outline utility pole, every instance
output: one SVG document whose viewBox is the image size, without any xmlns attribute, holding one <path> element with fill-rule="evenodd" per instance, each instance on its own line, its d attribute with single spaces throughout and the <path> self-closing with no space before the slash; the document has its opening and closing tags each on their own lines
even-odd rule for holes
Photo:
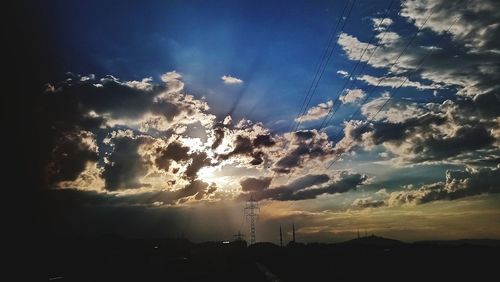
<svg viewBox="0 0 500 282">
<path fill-rule="evenodd" d="M 280 232 L 280 247 L 283 247 L 282 234 L 282 229 L 280 224 L 279 234 Z"/>
<path fill-rule="evenodd" d="M 257 202 L 253 199 L 253 195 L 247 203 L 247 204 L 245 208 L 245 214 L 247 218 L 247 220 L 250 219 L 250 225 L 251 237 L 250 244 L 254 244 L 256 240 L 256 229 L 255 225 L 256 221 L 258 218 L 258 214 L 259 208 Z"/>
<path fill-rule="evenodd" d="M 292 226 L 292 232 L 293 238 L 292 236 L 293 239 L 294 244 L 296 241 L 295 232 L 295 228 L 293 223 Z"/>
</svg>

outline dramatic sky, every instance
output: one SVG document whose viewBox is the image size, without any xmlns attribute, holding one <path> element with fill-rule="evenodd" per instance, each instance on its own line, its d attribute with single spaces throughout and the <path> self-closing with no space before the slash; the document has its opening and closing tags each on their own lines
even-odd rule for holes
<svg viewBox="0 0 500 282">
<path fill-rule="evenodd" d="M 260 216 L 257 226 L 257 240 L 277 242 L 280 223 L 289 237 L 294 222 L 299 241 L 339 241 L 354 237 L 358 231 L 405 240 L 476 238 L 500 238 L 500 6 L 496 0 L 433 0 L 249 1 L 44 1 L 32 7 L 40 29 L 34 46 L 48 56 L 37 61 L 37 69 L 46 69 L 44 82 L 37 85 L 35 121 L 38 138 L 32 145 L 37 149 L 40 199 L 45 221 L 43 233 L 50 238 L 115 234 L 127 237 L 185 236 L 194 241 L 231 239 L 238 230 L 250 234 L 242 209 L 251 196 L 260 203 Z"/>
</svg>

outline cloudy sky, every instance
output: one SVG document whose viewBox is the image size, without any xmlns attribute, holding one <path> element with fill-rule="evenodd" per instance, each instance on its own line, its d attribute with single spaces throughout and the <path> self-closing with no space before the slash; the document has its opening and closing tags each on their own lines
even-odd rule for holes
<svg viewBox="0 0 500 282">
<path fill-rule="evenodd" d="M 500 6 L 493 0 L 446 1 L 442 0 L 345 0 L 341 1 L 171 1 L 126 2 L 120 1 L 49 1 L 35 5 L 39 28 L 37 45 L 45 57 L 36 61 L 45 76 L 35 96 L 37 141 L 38 186 L 46 223 L 43 231 L 47 237 L 119 235 L 129 237 L 186 236 L 194 241 L 230 239 L 238 230 L 249 234 L 242 208 L 250 197 L 260 202 L 260 216 L 257 227 L 257 240 L 277 242 L 280 223 L 289 236 L 291 223 L 295 224 L 299 241 L 339 241 L 354 237 L 358 231 L 405 240 L 476 238 L 500 238 L 500 43 Z"/>
</svg>

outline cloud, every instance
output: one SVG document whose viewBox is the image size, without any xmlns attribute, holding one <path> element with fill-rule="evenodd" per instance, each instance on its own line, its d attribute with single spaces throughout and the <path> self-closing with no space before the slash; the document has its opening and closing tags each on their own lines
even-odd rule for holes
<svg viewBox="0 0 500 282">
<path fill-rule="evenodd" d="M 346 172 L 341 172 L 334 181 L 329 181 L 332 180 L 327 174 L 311 175 L 306 175 L 295 180 L 289 184 L 271 188 L 263 189 L 246 193 L 240 195 L 239 199 L 248 199 L 251 197 L 257 201 L 264 200 L 293 201 L 313 199 L 322 194 L 328 194 L 343 193 L 356 188 L 365 182 L 367 178 L 365 175 L 355 174 L 350 174 Z"/>
<path fill-rule="evenodd" d="M 244 81 L 240 79 L 229 75 L 223 75 L 221 78 L 225 84 L 232 85 L 242 84 L 243 82 Z"/>
<path fill-rule="evenodd" d="M 276 144 L 276 143 L 272 138 L 270 134 L 260 134 L 256 136 L 256 137 L 253 141 L 253 145 L 256 147 L 262 147 L 260 146 L 270 147 Z"/>
<path fill-rule="evenodd" d="M 184 86 L 181 75 L 174 71 L 165 73 L 161 78 L 165 85 L 154 85 L 151 78 L 145 78 L 139 81 L 121 81 L 116 77 L 109 75 L 99 79 L 92 75 L 84 76 L 68 73 L 66 80 L 51 85 L 40 97 L 39 112 L 44 118 L 38 120 L 38 128 L 44 133 L 40 135 L 41 168 L 43 172 L 45 185 L 65 187 L 74 185 L 78 188 L 87 189 L 84 185 L 103 183 L 106 189 L 114 191 L 151 187 L 151 182 L 154 178 L 157 186 L 164 180 L 164 187 L 168 187 L 167 182 L 172 175 L 173 170 L 167 173 L 156 171 L 156 165 L 168 171 L 171 160 L 181 160 L 181 166 L 174 167 L 177 171 L 184 166 L 185 177 L 191 181 L 195 179 L 201 165 L 207 165 L 208 160 L 192 153 L 187 157 L 176 157 L 174 151 L 179 154 L 186 154 L 187 147 L 178 142 L 168 145 L 175 139 L 192 140 L 199 139 L 206 142 L 211 135 L 215 117 L 207 113 L 208 105 L 192 96 L 180 93 Z M 157 131 L 161 131 L 163 137 L 159 137 Z M 166 149 L 162 156 L 156 156 Z"/>
<path fill-rule="evenodd" d="M 375 30 L 380 31 L 386 30 L 387 28 L 388 27 L 393 24 L 393 20 L 390 18 L 372 18 L 372 23 Z"/>
<path fill-rule="evenodd" d="M 413 74 L 413 80 L 417 77 L 431 81 L 431 86 L 439 85 L 449 88 L 458 88 L 457 94 L 462 96 L 471 98 L 494 91 L 498 92 L 499 86 L 494 82 L 499 80 L 500 46 L 497 39 L 500 29 L 498 22 L 499 14 L 493 0 L 483 0 L 475 1 L 473 5 L 466 5 L 467 0 L 450 3 L 443 0 L 408 0 L 401 3 L 401 16 L 405 18 L 416 27 L 420 27 L 432 11 L 432 15 L 427 22 L 422 36 L 432 33 L 436 36 L 445 37 L 451 35 L 453 40 L 463 49 L 455 48 L 456 54 L 450 54 L 447 42 L 437 46 L 417 46 L 413 45 L 399 58 L 396 66 L 392 66 L 388 71 L 397 74 L 396 78 L 410 71 L 414 71 L 419 65 L 421 58 L 428 56 L 417 72 Z M 349 59 L 367 62 L 370 57 L 369 65 L 376 68 L 386 69 L 393 63 L 407 43 L 408 38 L 387 30 L 391 27 L 383 28 L 376 36 L 383 44 L 376 50 L 376 54 L 372 55 L 375 50 L 375 46 L 359 40 L 354 36 L 343 33 L 339 36 L 338 42 Z M 422 83 L 408 81 L 408 86 L 422 88 Z M 452 27 L 449 34 L 444 34 L 455 21 L 456 17 L 461 17 Z M 366 56 L 359 58 L 366 46 Z"/>
<path fill-rule="evenodd" d="M 374 208 L 381 207 L 385 205 L 385 202 L 382 200 L 376 200 L 370 197 L 365 197 L 367 198 L 361 198 L 355 199 L 351 205 L 351 207 L 357 209 Z"/>
<path fill-rule="evenodd" d="M 366 93 L 361 89 L 347 89 L 343 92 L 346 94 L 341 95 L 339 98 L 339 99 L 343 104 L 350 103 L 354 103 L 363 98 L 364 98 Z"/>
<path fill-rule="evenodd" d="M 292 169 L 299 167 L 308 162 L 314 159 L 323 159 L 334 153 L 330 142 L 326 133 L 315 130 L 305 130 L 287 134 L 284 136 L 290 144 L 284 155 L 281 155 L 277 161 L 275 162 L 273 170 L 282 173 L 290 173 Z"/>
<path fill-rule="evenodd" d="M 488 148 L 498 150 L 493 134 L 493 128 L 498 128 L 498 122 L 479 122 L 469 111 L 468 107 L 450 101 L 446 101 L 441 104 L 428 103 L 423 109 L 419 109 L 413 104 L 397 104 L 388 108 L 382 115 L 383 121 L 374 122 L 370 129 L 370 133 L 365 135 L 364 143 L 368 147 L 381 144 L 392 153 L 397 156 L 398 161 L 404 163 L 414 163 L 445 160 L 466 153 Z M 363 112 L 370 116 L 369 104 L 364 107 Z"/>
<path fill-rule="evenodd" d="M 427 185 L 424 185 L 417 189 L 409 189 L 391 193 L 387 201 L 388 206 L 411 205 L 424 204 L 432 201 L 443 200 L 453 200 L 486 193 L 500 193 L 500 165 L 495 168 L 491 168 L 485 167 L 477 169 L 468 168 L 464 171 L 456 170 L 446 170 L 446 182 L 439 182 Z"/>
<path fill-rule="evenodd" d="M 329 100 L 328 102 L 322 103 L 319 104 L 310 108 L 307 112 L 307 113 L 295 119 L 296 122 L 305 122 L 318 120 L 327 116 L 329 112 L 333 105 L 333 101 Z"/>
<path fill-rule="evenodd" d="M 384 45 L 388 45 L 396 43 L 399 41 L 401 36 L 398 34 L 394 32 L 382 32 L 378 34 L 377 33 L 376 37 L 380 44 Z"/>
<path fill-rule="evenodd" d="M 335 72 L 343 77 L 348 77 L 349 75 L 349 73 L 347 71 L 343 70 L 337 70 L 339 71 Z"/>
<path fill-rule="evenodd" d="M 203 152 L 197 152 L 191 155 L 190 154 L 191 162 L 187 167 L 185 172 L 185 176 L 189 179 L 191 180 L 195 180 L 197 178 L 197 174 L 199 170 L 203 167 L 208 166 L 212 163 L 211 162 L 210 158 L 208 158 L 207 153 Z"/>
<path fill-rule="evenodd" d="M 246 178 L 239 182 L 242 188 L 242 191 L 246 192 L 251 191 L 257 191 L 261 190 L 268 189 L 272 179 L 271 177 L 263 177 L 259 178 Z"/>
<path fill-rule="evenodd" d="M 392 76 L 376 77 L 369 75 L 362 75 L 356 79 L 366 82 L 370 85 L 377 85 L 381 87 L 386 87 L 397 88 L 402 85 L 405 87 L 413 87 L 421 90 L 428 89 L 434 89 L 441 88 L 437 85 L 424 85 L 419 82 L 411 81 L 407 77 L 401 76 Z"/>
<path fill-rule="evenodd" d="M 152 77 L 147 77 L 149 78 L 144 78 L 140 81 L 129 81 L 125 82 L 125 85 L 129 86 L 129 87 L 137 89 L 146 91 L 150 91 L 153 90 Z"/>
<path fill-rule="evenodd" d="M 170 167 L 171 161 L 177 161 L 175 162 L 186 161 L 190 158 L 188 153 L 191 148 L 184 146 L 178 142 L 175 141 L 171 143 L 165 148 L 158 148 L 159 156 L 154 160 L 158 168 L 168 171 Z"/>
<path fill-rule="evenodd" d="M 150 165 L 148 161 L 139 153 L 140 147 L 148 143 L 153 142 L 152 138 L 145 136 L 133 136 L 131 132 L 118 131 L 108 141 L 112 148 L 112 152 L 108 154 L 105 160 L 104 170 L 102 175 L 105 181 L 105 188 L 110 191 L 122 189 L 131 189 L 140 188 L 148 185 L 141 183 L 139 179 L 146 174 Z"/>
<path fill-rule="evenodd" d="M 378 121 L 385 120 L 392 123 L 396 123 L 403 122 L 408 119 L 417 116 L 422 115 L 426 112 L 424 108 L 420 107 L 415 103 L 399 102 L 392 100 L 388 102 L 389 97 L 387 92 L 380 97 L 372 100 L 366 103 L 361 107 L 361 111 L 364 116 L 369 119 Z M 382 106 L 385 104 L 387 105 L 382 109 Z"/>
<path fill-rule="evenodd" d="M 402 164 L 446 162 L 450 163 L 467 162 L 471 164 L 479 161 L 491 159 L 485 157 L 484 151 L 491 156 L 498 155 L 500 144 L 495 141 L 500 133 L 500 122 L 491 105 L 500 106 L 500 96 L 489 93 L 480 95 L 473 99 L 464 99 L 455 101 L 447 100 L 441 103 L 418 103 L 407 100 L 388 101 L 388 93 L 374 99 L 362 106 L 361 111 L 364 116 L 371 121 L 351 121 L 344 123 L 344 137 L 335 146 L 333 150 L 340 154 L 358 148 L 369 150 L 381 144 L 393 158 L 389 162 Z M 489 103 L 479 102 L 482 98 Z"/>
<path fill-rule="evenodd" d="M 443 0 L 409 0 L 401 2 L 401 16 L 405 17 L 419 27 L 424 21 L 428 13 L 432 10 L 433 14 L 427 22 L 426 27 L 435 32 L 441 34 L 448 30 L 448 27 L 454 22 L 456 17 L 461 17 L 450 30 L 450 32 L 455 40 L 460 41 L 464 41 L 471 48 L 476 51 L 482 51 L 499 52 L 497 39 L 500 34 L 500 27 L 498 20 L 500 17 L 500 13 L 497 8 L 497 2 L 493 0 L 484 0 L 474 1 L 473 5 L 468 5 L 469 1 L 464 0 L 456 1 L 451 4 L 447 1 Z"/>
<path fill-rule="evenodd" d="M 98 161 L 98 153 L 97 148 L 95 145 L 94 136 L 91 132 L 85 131 L 78 132 L 72 132 L 62 133 L 57 139 L 53 149 L 50 155 L 51 159 L 45 168 L 44 172 L 49 184 L 54 184 L 63 181 L 75 181 L 78 177 L 85 169 L 88 163 L 92 163 Z"/>
<path fill-rule="evenodd" d="M 173 93 L 181 91 L 184 87 L 184 83 L 181 81 L 182 75 L 179 73 L 175 71 L 172 71 L 168 72 L 164 73 L 166 74 L 161 75 L 161 80 L 166 83 L 168 89 L 168 93 Z"/>
</svg>

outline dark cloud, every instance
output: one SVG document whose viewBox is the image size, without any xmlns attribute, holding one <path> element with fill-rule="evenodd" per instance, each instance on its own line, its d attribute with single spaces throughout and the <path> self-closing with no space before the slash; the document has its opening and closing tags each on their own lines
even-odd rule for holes
<svg viewBox="0 0 500 282">
<path fill-rule="evenodd" d="M 213 183 L 205 189 L 198 191 L 198 192 L 195 197 L 196 200 L 200 200 L 204 198 L 206 196 L 214 193 L 217 189 L 217 187 L 215 183 Z"/>
<path fill-rule="evenodd" d="M 182 135 L 186 137 L 193 138 L 198 138 L 202 141 L 200 142 L 206 143 L 208 139 L 208 137 L 206 129 L 204 125 L 199 121 L 196 121 L 187 125 L 186 124 L 186 129 L 184 133 Z"/>
<path fill-rule="evenodd" d="M 179 106 L 172 103 L 168 101 L 163 100 L 152 104 L 150 109 L 152 113 L 164 116 L 167 120 L 171 122 L 173 119 L 181 113 Z"/>
<path fill-rule="evenodd" d="M 198 172 L 202 167 L 210 165 L 211 161 L 207 156 L 208 155 L 204 152 L 197 152 L 190 155 L 191 161 L 191 162 L 187 167 L 185 173 L 185 175 L 187 178 L 192 180 L 197 178 L 197 174 Z"/>
<path fill-rule="evenodd" d="M 459 128 L 452 138 L 434 138 L 432 135 L 421 143 L 422 152 L 416 151 L 415 153 L 419 154 L 415 161 L 442 159 L 457 155 L 464 152 L 475 150 L 486 147 L 492 144 L 494 140 L 487 129 L 480 125 L 474 126 L 467 126 Z M 418 151 L 420 147 L 416 147 Z"/>
<path fill-rule="evenodd" d="M 435 115 L 429 114 L 425 114 L 418 117 L 411 118 L 402 122 L 396 123 L 384 122 L 380 122 L 370 127 L 366 130 L 361 132 L 354 132 L 355 135 L 359 137 L 362 133 L 366 132 L 370 129 L 373 130 L 373 140 L 376 145 L 380 144 L 387 141 L 398 140 L 403 139 L 417 131 L 418 127 L 426 127 L 434 125 L 441 125 L 447 121 L 446 117 Z"/>
<path fill-rule="evenodd" d="M 259 151 L 252 153 L 252 155 L 253 159 L 250 162 L 251 165 L 258 165 L 263 163 L 264 162 L 264 158 L 265 154 L 263 152 Z"/>
<path fill-rule="evenodd" d="M 297 137 L 296 138 L 303 141 L 306 140 L 313 138 L 315 134 L 313 131 L 298 131 L 293 134 Z"/>
<path fill-rule="evenodd" d="M 285 173 L 289 173 L 293 168 L 301 166 L 305 162 L 311 159 L 325 157 L 333 153 L 330 143 L 325 135 L 320 134 L 316 130 L 300 131 L 294 133 L 295 138 L 292 141 L 289 152 L 275 163 L 273 170 L 276 172 Z"/>
<path fill-rule="evenodd" d="M 266 134 L 264 135 L 260 134 L 256 136 L 256 137 L 253 141 L 253 146 L 256 147 L 264 146 L 266 147 L 270 147 L 276 144 L 276 143 L 272 138 L 270 134 Z"/>
<path fill-rule="evenodd" d="M 218 148 L 222 142 L 224 138 L 225 134 L 224 126 L 222 123 L 218 123 L 214 126 L 213 130 L 214 136 L 214 141 L 212 144 L 211 148 L 214 149 Z"/>
<path fill-rule="evenodd" d="M 103 124 L 104 120 L 99 117 L 89 116 L 82 108 L 77 98 L 74 96 L 59 92 L 52 93 L 44 93 L 38 96 L 38 102 L 36 112 L 37 117 L 35 126 L 37 133 L 37 141 L 31 145 L 36 147 L 39 160 L 40 185 L 44 187 L 56 185 L 58 181 L 70 181 L 75 179 L 85 167 L 87 162 L 96 160 L 97 153 L 95 149 L 90 147 L 89 144 L 84 142 L 83 138 L 93 138 L 90 133 L 98 128 Z"/>
<path fill-rule="evenodd" d="M 478 116 L 486 118 L 497 117 L 499 114 L 498 110 L 500 107 L 500 89 L 494 89 L 483 94 L 475 96 L 473 100 L 473 104 L 472 107 L 469 107 L 470 111 L 476 111 Z M 462 102 L 458 101 L 459 103 L 464 104 L 470 102 L 467 100 Z M 500 74 L 500 69 L 499 72 Z"/>
<path fill-rule="evenodd" d="M 159 148 L 158 151 L 159 155 L 156 159 L 155 162 L 158 168 L 168 171 L 172 159 L 177 162 L 189 160 L 189 155 L 188 153 L 191 148 L 184 146 L 177 141 L 173 141 L 164 149 Z"/>
<path fill-rule="evenodd" d="M 231 152 L 218 156 L 222 159 L 227 159 L 230 157 L 238 155 L 244 155 L 252 157 L 252 159 L 250 162 L 251 165 L 259 165 L 263 163 L 266 155 L 263 151 L 255 151 L 255 148 L 264 147 L 270 147 L 276 144 L 272 139 L 270 135 L 259 135 L 252 141 L 250 137 L 238 135 L 234 143 L 234 148 Z"/>
<path fill-rule="evenodd" d="M 445 182 L 438 182 L 433 184 L 425 185 L 417 189 L 410 189 L 392 193 L 387 201 L 388 205 L 395 206 L 405 204 L 422 204 L 439 200 L 453 200 L 475 195 L 491 193 L 500 193 L 500 167 L 492 168 L 485 167 L 476 170 L 472 169 L 468 169 L 464 171 L 456 170 L 448 170 L 446 173 L 446 178 Z"/>
<path fill-rule="evenodd" d="M 345 193 L 346 192 L 356 188 L 365 182 L 367 178 L 365 175 L 357 174 L 344 174 L 341 179 L 333 183 L 323 187 L 302 190 L 297 192 L 290 197 L 291 200 L 313 199 L 320 195 L 325 194 Z"/>
<path fill-rule="evenodd" d="M 46 172 L 47 182 L 54 184 L 63 181 L 74 181 L 85 168 L 88 161 L 89 162 L 97 162 L 98 158 L 98 153 L 89 146 L 81 141 L 83 135 L 90 135 L 90 133 L 83 132 L 82 134 L 67 133 L 59 138 L 55 147 L 51 153 L 51 162 L 46 167 Z"/>
<path fill-rule="evenodd" d="M 179 199 L 195 195 L 203 191 L 207 188 L 209 184 L 200 180 L 194 180 L 176 193 L 176 198 Z"/>
<path fill-rule="evenodd" d="M 385 206 L 385 204 L 386 204 L 384 200 L 379 200 L 373 199 L 370 197 L 366 197 L 368 198 L 361 198 L 354 200 L 352 204 L 351 205 L 352 208 L 356 209 L 375 208 Z"/>
<path fill-rule="evenodd" d="M 106 189 L 112 191 L 122 189 L 128 189 L 139 188 L 145 186 L 138 179 L 146 174 L 151 164 L 144 159 L 138 152 L 140 145 L 153 141 L 150 137 L 141 136 L 137 137 L 121 136 L 112 139 L 113 149 L 112 153 L 108 157 L 108 161 L 104 166 L 104 170 L 102 174 L 105 181 L 105 185 Z"/>
<path fill-rule="evenodd" d="M 330 177 L 326 174 L 314 175 L 307 175 L 297 179 L 290 184 L 281 186 L 253 191 L 246 193 L 240 195 L 240 199 L 248 199 L 251 197 L 256 200 L 265 200 L 292 201 L 309 199 L 313 199 L 322 194 L 328 194 L 343 193 L 355 188 L 363 183 L 367 179 L 365 175 L 342 173 L 336 181 L 323 186 L 315 187 L 314 186 L 323 184 L 329 181 Z"/>
<path fill-rule="evenodd" d="M 256 191 L 263 190 L 269 188 L 272 178 L 270 177 L 263 177 L 259 178 L 246 178 L 239 182 L 242 188 L 242 191 Z"/>
<path fill-rule="evenodd" d="M 110 115 L 114 118 L 137 118 L 150 111 L 153 107 L 154 101 L 154 97 L 166 88 L 156 85 L 154 90 L 149 91 L 128 86 L 112 76 L 108 76 L 98 81 L 91 79 L 83 81 L 77 77 L 69 78 L 62 83 L 56 86 L 56 91 L 62 95 L 66 95 L 78 100 L 79 103 L 85 111 L 89 111 L 93 110 L 97 113 L 105 113 Z"/>
<path fill-rule="evenodd" d="M 355 144 L 350 149 L 361 146 L 369 149 L 374 145 L 382 145 L 393 154 L 398 161 L 404 163 L 412 163 L 442 161 L 452 160 L 452 158 L 463 158 L 464 154 L 468 154 L 467 161 L 471 163 L 476 162 L 476 159 L 485 159 L 478 150 L 487 150 L 498 152 L 497 134 L 498 121 L 489 117 L 491 109 L 484 106 L 480 109 L 472 99 L 463 99 L 455 101 L 447 100 L 442 103 L 429 103 L 422 105 L 412 102 L 389 103 L 381 118 L 365 125 L 359 122 L 354 126 L 355 122 L 348 123 L 344 129 L 345 137 L 340 143 L 349 143 Z M 386 101 L 386 96 L 374 100 L 363 107 L 363 112 L 368 118 L 374 110 L 369 104 L 375 105 L 380 101 Z M 480 94 L 476 99 L 487 94 Z"/>
<path fill-rule="evenodd" d="M 374 123 L 372 127 L 373 133 L 370 140 L 376 145 L 387 143 L 397 147 L 406 146 L 403 152 L 392 151 L 401 155 L 408 161 L 414 162 L 435 161 L 443 160 L 466 152 L 473 151 L 493 145 L 495 140 L 490 131 L 485 124 L 477 123 L 457 125 L 458 129 L 452 135 L 443 133 L 437 126 L 450 125 L 457 122 L 440 115 L 425 114 L 419 117 L 411 118 L 405 121 L 399 123 L 379 122 Z"/>
<path fill-rule="evenodd" d="M 235 143 L 235 146 L 233 150 L 230 154 L 232 155 L 243 154 L 251 153 L 253 150 L 252 141 L 251 143 L 250 138 L 242 136 L 237 136 Z"/>
</svg>

